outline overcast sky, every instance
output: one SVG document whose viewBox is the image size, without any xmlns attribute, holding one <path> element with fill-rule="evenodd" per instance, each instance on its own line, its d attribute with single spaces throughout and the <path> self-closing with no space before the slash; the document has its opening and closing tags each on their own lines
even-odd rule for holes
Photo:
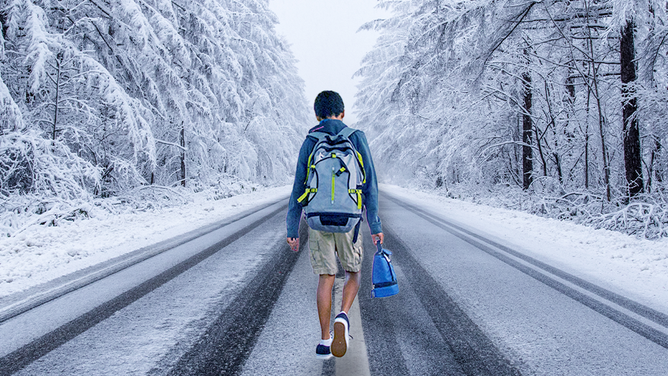
<svg viewBox="0 0 668 376">
<path fill-rule="evenodd" d="M 356 32 L 362 24 L 375 19 L 388 17 L 388 12 L 375 8 L 378 0 L 269 0 L 269 7 L 278 16 L 280 23 L 276 28 L 279 35 L 284 36 L 291 45 L 291 49 L 298 61 L 297 65 L 300 75 L 305 82 L 306 97 L 311 104 L 318 93 L 324 90 L 333 90 L 340 93 L 344 101 L 346 109 L 345 123 L 353 124 L 356 119 L 356 110 L 354 106 L 356 86 L 360 79 L 352 79 L 353 74 L 358 70 L 363 57 L 374 45 L 378 33 L 369 31 Z"/>
</svg>

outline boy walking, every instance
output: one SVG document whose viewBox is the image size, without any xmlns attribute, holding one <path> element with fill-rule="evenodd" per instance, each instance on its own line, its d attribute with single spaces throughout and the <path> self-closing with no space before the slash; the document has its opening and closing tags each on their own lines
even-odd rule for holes
<svg viewBox="0 0 668 376">
<path fill-rule="evenodd" d="M 309 246 L 311 254 L 311 262 L 314 273 L 320 275 L 317 290 L 317 307 L 321 330 L 321 340 L 316 349 L 316 357 L 328 360 L 332 355 L 339 357 L 345 355 L 348 346 L 349 334 L 349 326 L 348 313 L 358 292 L 361 278 L 362 254 L 362 237 L 358 226 L 352 230 L 344 233 L 317 231 L 309 228 Z M 367 220 L 374 243 L 383 241 L 381 223 L 378 217 L 378 190 L 375 172 L 366 137 L 362 131 L 357 130 L 348 137 L 361 156 L 365 177 L 361 190 L 361 205 L 366 208 Z M 299 251 L 299 239 L 298 230 L 303 206 L 298 200 L 305 195 L 309 158 L 316 144 L 314 137 L 307 137 L 301 146 L 287 217 L 287 241 L 293 251 Z M 342 121 L 345 114 L 343 101 L 338 93 L 331 91 L 323 91 L 316 97 L 314 105 L 315 114 L 319 124 L 308 132 L 321 132 L 334 136 L 347 127 Z M 345 272 L 346 276 L 342 297 L 341 310 L 334 322 L 333 339 L 330 334 L 331 294 L 337 270 L 337 256 Z"/>
</svg>

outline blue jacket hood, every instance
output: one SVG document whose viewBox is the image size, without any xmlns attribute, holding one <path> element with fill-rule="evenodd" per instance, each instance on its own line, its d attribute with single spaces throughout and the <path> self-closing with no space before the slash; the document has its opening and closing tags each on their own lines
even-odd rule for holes
<svg viewBox="0 0 668 376">
<path fill-rule="evenodd" d="M 346 127 L 346 124 L 339 120 L 335 119 L 324 119 L 317 125 L 310 129 L 308 133 L 319 132 L 323 132 L 328 133 L 334 135 L 338 133 L 342 129 Z"/>
</svg>

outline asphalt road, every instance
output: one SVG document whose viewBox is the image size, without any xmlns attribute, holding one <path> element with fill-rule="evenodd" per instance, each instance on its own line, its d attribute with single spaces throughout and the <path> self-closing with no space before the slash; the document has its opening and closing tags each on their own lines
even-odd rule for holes
<svg viewBox="0 0 668 376">
<path fill-rule="evenodd" d="M 385 248 L 391 249 L 401 293 L 389 298 L 371 299 L 371 259 L 375 248 L 364 230 L 365 252 L 362 289 L 350 313 L 352 341 L 344 358 L 321 361 L 313 355 L 320 336 L 315 305 L 316 276 L 311 271 L 305 228 L 301 228 L 302 249 L 296 254 L 285 245 L 285 208 L 278 204 L 240 222 L 222 224 L 220 229 L 181 244 L 154 257 L 8 318 L 0 323 L 0 374 L 37 375 L 525 375 L 668 375 L 668 316 L 577 276 L 530 257 L 512 247 L 486 238 L 483 229 L 470 229 L 449 219 L 446 213 L 436 213 L 384 195 L 380 205 L 386 239 Z M 339 305 L 343 278 L 338 273 L 334 290 L 335 307 Z"/>
</svg>

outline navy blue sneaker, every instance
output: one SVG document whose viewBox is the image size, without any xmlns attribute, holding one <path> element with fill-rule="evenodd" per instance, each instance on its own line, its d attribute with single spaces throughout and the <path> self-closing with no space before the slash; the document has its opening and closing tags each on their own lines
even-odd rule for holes
<svg viewBox="0 0 668 376">
<path fill-rule="evenodd" d="M 330 346 L 332 341 L 330 337 L 330 340 L 323 340 L 317 345 L 316 350 L 316 356 L 319 360 L 320 359 L 326 360 L 331 358 L 332 356 L 329 345 L 330 343 Z"/>
<path fill-rule="evenodd" d="M 340 357 L 344 356 L 347 350 L 349 341 L 349 320 L 347 315 L 345 312 L 341 312 L 336 316 L 334 324 L 334 336 L 331 346 L 331 353 L 336 357 Z"/>
</svg>

